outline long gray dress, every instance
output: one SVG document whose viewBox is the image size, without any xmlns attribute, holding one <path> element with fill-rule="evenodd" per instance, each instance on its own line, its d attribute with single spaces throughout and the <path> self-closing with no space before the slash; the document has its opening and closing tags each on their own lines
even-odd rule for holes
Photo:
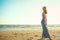
<svg viewBox="0 0 60 40">
<path fill-rule="evenodd" d="M 43 23 L 45 22 L 43 17 L 41 23 L 43 31 L 42 36 L 44 38 L 50 38 L 50 36 L 47 28 L 45 24 Z M 43 14 L 42 16 L 47 16 Z"/>
</svg>

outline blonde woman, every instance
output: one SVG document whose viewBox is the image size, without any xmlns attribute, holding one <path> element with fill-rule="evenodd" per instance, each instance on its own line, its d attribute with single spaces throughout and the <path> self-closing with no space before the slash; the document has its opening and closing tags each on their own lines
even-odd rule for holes
<svg viewBox="0 0 60 40">
<path fill-rule="evenodd" d="M 41 9 L 43 9 L 42 18 L 41 24 L 42 26 L 43 31 L 42 35 L 42 39 L 46 38 L 50 38 L 48 39 L 51 40 L 47 27 L 47 10 L 45 6 Z"/>
</svg>

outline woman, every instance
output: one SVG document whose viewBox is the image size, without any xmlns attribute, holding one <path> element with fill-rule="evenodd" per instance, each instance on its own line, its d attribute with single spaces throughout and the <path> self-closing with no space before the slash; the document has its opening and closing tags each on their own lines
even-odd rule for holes
<svg viewBox="0 0 60 40">
<path fill-rule="evenodd" d="M 49 40 L 51 40 L 50 36 L 48 32 L 47 25 L 47 16 L 46 18 L 47 12 L 45 5 L 42 9 L 43 9 L 42 18 L 42 19 L 41 23 L 43 31 L 42 35 L 42 39 L 45 38 L 49 38 Z"/>
</svg>

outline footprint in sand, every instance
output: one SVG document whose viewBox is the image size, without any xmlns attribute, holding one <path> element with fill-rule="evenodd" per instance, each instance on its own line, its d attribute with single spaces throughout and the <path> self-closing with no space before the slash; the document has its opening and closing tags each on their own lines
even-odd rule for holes
<svg viewBox="0 0 60 40">
<path fill-rule="evenodd" d="M 43 40 L 41 39 L 36 39 L 39 40 Z"/>
<path fill-rule="evenodd" d="M 4 36 L 6 38 L 9 36 Z"/>
<path fill-rule="evenodd" d="M 26 39 L 29 40 L 33 40 L 31 39 Z"/>
<path fill-rule="evenodd" d="M 33 37 L 29 37 L 32 39 L 33 39 Z"/>
<path fill-rule="evenodd" d="M 14 33 L 14 36 L 17 37 L 17 33 Z"/>
<path fill-rule="evenodd" d="M 38 37 L 38 35 L 35 35 L 35 37 Z"/>
<path fill-rule="evenodd" d="M 55 35 L 53 35 L 51 36 L 55 38 Z"/>
<path fill-rule="evenodd" d="M 17 35 L 17 33 L 14 33 L 14 35 Z"/>
<path fill-rule="evenodd" d="M 1 34 L 0 37 L 2 37 Z"/>
</svg>

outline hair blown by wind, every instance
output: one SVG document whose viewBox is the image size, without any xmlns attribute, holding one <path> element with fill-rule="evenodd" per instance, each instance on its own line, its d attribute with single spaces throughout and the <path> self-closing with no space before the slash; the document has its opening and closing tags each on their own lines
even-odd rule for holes
<svg viewBox="0 0 60 40">
<path fill-rule="evenodd" d="M 44 11 L 46 15 L 47 13 L 47 9 L 44 5 L 43 9 L 46 9 Z"/>
</svg>

